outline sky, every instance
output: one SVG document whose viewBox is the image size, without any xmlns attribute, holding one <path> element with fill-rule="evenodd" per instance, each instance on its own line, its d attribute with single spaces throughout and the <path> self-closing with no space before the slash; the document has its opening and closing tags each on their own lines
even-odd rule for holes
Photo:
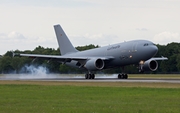
<svg viewBox="0 0 180 113">
<path fill-rule="evenodd" d="M 22 51 L 27 50 L 34 50 L 37 46 L 42 46 L 46 48 L 52 48 L 57 49 L 58 45 L 54 30 L 53 25 L 60 24 L 64 30 L 74 46 L 82 46 L 92 44 L 103 46 L 126 41 L 139 39 L 143 39 L 151 41 L 156 44 L 165 45 L 172 42 L 180 42 L 180 0 L 25 0 L 0 0 L 0 55 L 4 55 L 7 51 L 20 50 Z"/>
</svg>

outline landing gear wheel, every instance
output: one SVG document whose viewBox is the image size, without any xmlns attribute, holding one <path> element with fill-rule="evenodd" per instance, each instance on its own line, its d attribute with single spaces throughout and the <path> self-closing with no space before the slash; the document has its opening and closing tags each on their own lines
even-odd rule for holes
<svg viewBox="0 0 180 113">
<path fill-rule="evenodd" d="M 121 74 L 121 79 L 124 79 L 124 74 Z"/>
<path fill-rule="evenodd" d="M 128 75 L 126 74 L 125 73 L 124 79 L 128 79 Z"/>
<path fill-rule="evenodd" d="M 85 79 L 94 79 L 95 78 L 95 74 L 85 74 Z"/>
<path fill-rule="evenodd" d="M 127 79 L 128 77 L 128 75 L 123 73 L 119 74 L 118 75 L 118 79 Z"/>
<path fill-rule="evenodd" d="M 90 78 L 94 79 L 95 78 L 95 74 L 90 74 L 93 76 Z"/>
<path fill-rule="evenodd" d="M 120 74 L 118 74 L 118 79 L 120 79 Z"/>
<path fill-rule="evenodd" d="M 88 74 L 88 79 L 91 79 L 92 78 L 92 74 Z"/>
<path fill-rule="evenodd" d="M 89 74 L 85 74 L 85 79 L 88 79 Z"/>
</svg>

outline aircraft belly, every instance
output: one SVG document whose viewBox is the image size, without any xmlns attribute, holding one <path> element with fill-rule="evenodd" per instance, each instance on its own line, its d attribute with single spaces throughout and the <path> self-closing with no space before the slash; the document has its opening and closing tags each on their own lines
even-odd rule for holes
<svg viewBox="0 0 180 113">
<path fill-rule="evenodd" d="M 131 60 L 121 60 L 120 58 L 118 59 L 114 59 L 113 61 L 106 63 L 106 68 L 110 68 L 119 67 L 125 66 L 131 64 Z"/>
</svg>

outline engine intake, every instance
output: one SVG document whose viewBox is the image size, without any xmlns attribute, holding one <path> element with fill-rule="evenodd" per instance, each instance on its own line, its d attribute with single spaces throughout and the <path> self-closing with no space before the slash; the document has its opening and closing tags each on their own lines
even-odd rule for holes
<svg viewBox="0 0 180 113">
<path fill-rule="evenodd" d="M 100 70 L 102 70 L 103 69 L 105 65 L 103 60 L 99 58 L 100 59 L 92 59 L 88 60 L 84 66 L 85 68 L 91 71 Z"/>
<path fill-rule="evenodd" d="M 142 67 L 142 71 L 156 71 L 158 67 L 158 64 L 156 60 L 149 60 L 145 62 Z"/>
</svg>

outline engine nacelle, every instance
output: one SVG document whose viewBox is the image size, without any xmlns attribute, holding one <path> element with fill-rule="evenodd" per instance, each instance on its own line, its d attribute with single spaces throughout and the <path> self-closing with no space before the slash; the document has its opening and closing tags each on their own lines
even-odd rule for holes
<svg viewBox="0 0 180 113">
<path fill-rule="evenodd" d="M 105 64 L 103 60 L 99 58 L 100 59 L 92 59 L 88 60 L 84 66 L 85 68 L 91 71 L 100 70 L 104 68 Z"/>
<path fill-rule="evenodd" d="M 145 62 L 142 67 L 142 71 L 156 71 L 158 67 L 158 64 L 156 60 L 149 60 Z"/>
</svg>

